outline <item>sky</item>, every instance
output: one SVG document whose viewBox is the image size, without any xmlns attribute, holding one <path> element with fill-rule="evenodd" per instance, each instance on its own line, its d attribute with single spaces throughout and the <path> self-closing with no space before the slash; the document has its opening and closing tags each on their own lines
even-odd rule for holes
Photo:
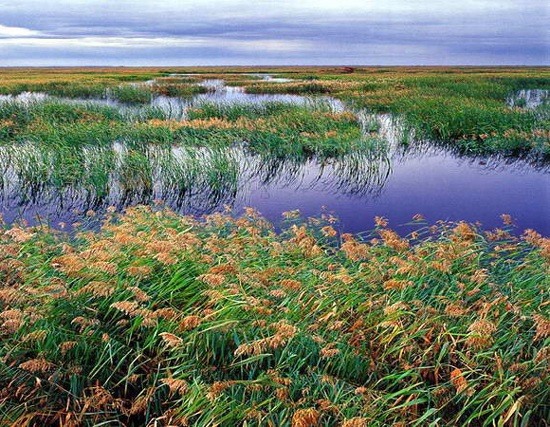
<svg viewBox="0 0 550 427">
<path fill-rule="evenodd" d="M 546 0 L 234 0 L 193 1 L 189 0 L 0 0 L 0 66 L 169 65 L 487 65 L 550 65 L 550 2 Z"/>
</svg>

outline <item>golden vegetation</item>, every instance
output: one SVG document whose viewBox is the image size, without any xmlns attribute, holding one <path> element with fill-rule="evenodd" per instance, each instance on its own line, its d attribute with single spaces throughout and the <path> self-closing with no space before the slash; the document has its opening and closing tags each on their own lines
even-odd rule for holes
<svg viewBox="0 0 550 427">
<path fill-rule="evenodd" d="M 0 266 L 0 294 L 0 403 L 3 425 L 93 425 L 103 422 L 163 426 L 253 425 L 317 426 L 409 425 L 439 420 L 448 425 L 477 425 L 491 419 L 501 423 L 528 418 L 535 425 L 547 418 L 550 332 L 548 306 L 550 240 L 528 230 L 521 239 L 497 229 L 485 235 L 468 223 L 444 224 L 419 231 L 414 244 L 387 228 L 387 219 L 377 218 L 376 237 L 366 241 L 351 235 L 338 235 L 331 224 L 303 224 L 295 212 L 287 215 L 291 224 L 280 236 L 252 209 L 240 218 L 217 214 L 200 219 L 178 216 L 166 209 L 138 207 L 107 220 L 99 233 L 82 231 L 73 238 L 44 228 L 13 227 L 2 231 L 0 239 Z"/>
</svg>

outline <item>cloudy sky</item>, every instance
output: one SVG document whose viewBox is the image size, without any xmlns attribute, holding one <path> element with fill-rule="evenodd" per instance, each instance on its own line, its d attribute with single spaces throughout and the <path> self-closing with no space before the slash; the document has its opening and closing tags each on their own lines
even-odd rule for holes
<svg viewBox="0 0 550 427">
<path fill-rule="evenodd" d="M 132 0 L 0 0 L 0 66 L 37 65 L 233 65 L 307 64 L 423 65 L 438 64 L 459 65 L 550 65 L 550 3 L 546 0 L 238 0 Z"/>
</svg>

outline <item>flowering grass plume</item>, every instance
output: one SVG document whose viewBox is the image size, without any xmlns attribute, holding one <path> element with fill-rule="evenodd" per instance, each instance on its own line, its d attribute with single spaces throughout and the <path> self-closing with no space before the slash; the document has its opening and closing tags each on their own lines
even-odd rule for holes
<svg viewBox="0 0 550 427">
<path fill-rule="evenodd" d="M 542 425 L 549 418 L 550 330 L 549 302 L 550 241 L 531 230 L 518 239 L 500 229 L 486 234 L 468 223 L 444 223 L 417 231 L 413 242 L 392 232 L 381 217 L 368 240 L 338 233 L 326 223 L 312 225 L 289 213 L 290 226 L 279 234 L 252 209 L 239 217 L 216 213 L 199 219 L 179 216 L 164 208 L 136 207 L 107 221 L 98 233 L 83 231 L 72 236 L 42 227 L 11 227 L 0 231 L 0 424 L 8 426 L 80 426 L 105 425 L 148 426 L 306 426 L 471 425 Z"/>
</svg>

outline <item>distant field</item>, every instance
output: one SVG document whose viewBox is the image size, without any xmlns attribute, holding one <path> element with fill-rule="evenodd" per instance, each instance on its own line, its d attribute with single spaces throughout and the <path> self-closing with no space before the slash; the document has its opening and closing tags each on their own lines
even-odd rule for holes
<svg viewBox="0 0 550 427">
<path fill-rule="evenodd" d="M 187 68 L 0 68 L 0 93 L 15 94 L 27 91 L 40 92 L 62 97 L 87 98 L 104 97 L 109 88 L 117 89 L 114 94 L 124 101 L 142 101 L 148 97 L 143 92 L 173 95 L 191 95 L 198 92 L 192 85 L 197 76 L 180 79 L 169 78 L 170 74 L 203 74 L 209 78 L 224 78 L 229 85 L 242 86 L 250 93 L 274 93 L 308 95 L 330 95 L 343 100 L 358 108 L 367 108 L 372 111 L 397 113 L 405 117 L 407 124 L 425 136 L 452 142 L 468 150 L 511 151 L 533 148 L 548 154 L 548 107 L 541 115 L 522 109 L 521 101 L 516 109 L 506 108 L 506 100 L 517 91 L 528 89 L 550 90 L 550 69 L 546 67 L 521 68 L 431 67 L 395 67 L 387 68 L 355 67 L 351 69 L 328 67 L 226 67 L 195 67 Z M 286 84 L 260 81 L 249 74 L 267 73 L 294 79 Z M 120 84 L 158 79 L 157 83 L 148 87 L 131 90 L 120 89 Z M 4 119 L 9 112 L 1 112 Z"/>
</svg>

